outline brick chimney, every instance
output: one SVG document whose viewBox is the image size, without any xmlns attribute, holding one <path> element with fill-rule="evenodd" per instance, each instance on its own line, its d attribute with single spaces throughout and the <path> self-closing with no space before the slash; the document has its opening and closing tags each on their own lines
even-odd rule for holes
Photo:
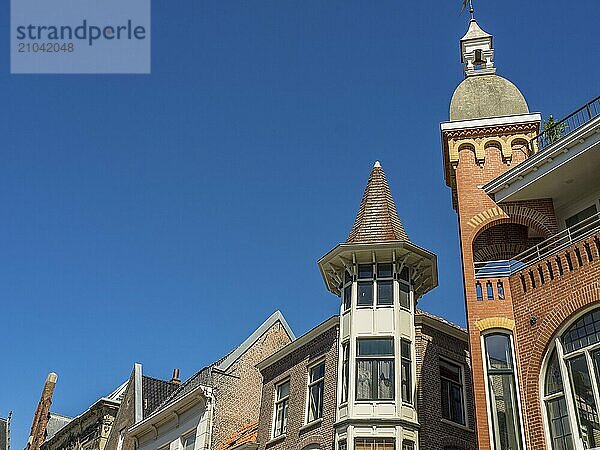
<svg viewBox="0 0 600 450">
<path fill-rule="evenodd" d="M 49 419 L 49 412 L 52 401 L 52 397 L 58 377 L 56 373 L 51 372 L 47 376 L 41 396 L 41 397 L 34 415 L 30 435 L 25 450 L 39 450 L 41 446 L 44 442 L 46 437 L 46 430 Z"/>
</svg>

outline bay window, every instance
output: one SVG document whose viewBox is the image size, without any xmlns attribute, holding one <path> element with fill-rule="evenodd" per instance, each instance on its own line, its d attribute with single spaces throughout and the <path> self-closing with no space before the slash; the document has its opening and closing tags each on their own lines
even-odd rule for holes
<svg viewBox="0 0 600 450">
<path fill-rule="evenodd" d="M 386 338 L 370 339 L 357 339 L 356 378 L 356 400 L 394 400 L 394 343 L 393 338 Z"/>
</svg>

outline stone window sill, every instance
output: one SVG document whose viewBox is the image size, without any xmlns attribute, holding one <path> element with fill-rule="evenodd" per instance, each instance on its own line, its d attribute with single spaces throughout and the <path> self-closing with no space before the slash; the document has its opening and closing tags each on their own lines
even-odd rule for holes
<svg viewBox="0 0 600 450">
<path fill-rule="evenodd" d="M 462 430 L 472 432 L 472 433 L 475 431 L 467 426 L 463 425 L 460 424 L 447 419 L 442 418 L 441 421 L 442 423 L 453 426 Z"/>
<path fill-rule="evenodd" d="M 286 438 L 286 434 L 283 434 L 273 438 L 266 443 L 265 446 L 268 447 L 282 441 Z"/>
<path fill-rule="evenodd" d="M 322 423 L 322 418 L 321 418 L 313 421 L 302 426 L 299 430 L 301 432 L 320 426 Z"/>
</svg>

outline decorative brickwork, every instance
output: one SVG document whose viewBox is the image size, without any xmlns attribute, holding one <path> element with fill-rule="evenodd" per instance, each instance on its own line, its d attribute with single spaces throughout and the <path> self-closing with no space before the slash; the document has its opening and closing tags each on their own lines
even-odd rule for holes
<svg viewBox="0 0 600 450">
<path fill-rule="evenodd" d="M 514 306 L 515 323 L 524 411 L 527 422 L 525 430 L 528 442 L 536 449 L 546 449 L 540 398 L 540 374 L 544 357 L 553 338 L 566 321 L 584 309 L 600 303 L 600 249 L 596 244 L 600 238 L 599 233 L 542 261 L 537 265 L 525 271 L 525 292 L 519 273 L 509 277 Z M 575 248 L 580 251 L 582 262 L 581 267 L 575 255 Z M 566 255 L 572 255 L 572 269 L 570 270 Z M 563 266 L 562 275 L 559 271 L 557 257 Z M 591 256 L 585 250 L 585 244 L 589 245 Z M 553 267 L 551 276 L 548 267 L 548 263 Z M 530 270 L 534 278 L 529 276 Z M 540 275 L 540 269 L 544 279 Z"/>
<path fill-rule="evenodd" d="M 259 425 L 259 449 L 287 450 L 296 449 L 301 449 L 310 444 L 317 444 L 321 450 L 334 450 L 334 428 L 336 404 L 338 350 L 338 327 L 336 324 L 290 354 L 262 370 L 264 380 Z M 325 360 L 325 369 L 323 413 L 323 419 L 306 426 L 306 412 L 307 406 L 308 366 L 321 359 Z M 287 425 L 287 432 L 283 438 L 271 439 L 272 433 L 275 386 L 286 379 L 290 379 L 290 389 Z"/>
</svg>

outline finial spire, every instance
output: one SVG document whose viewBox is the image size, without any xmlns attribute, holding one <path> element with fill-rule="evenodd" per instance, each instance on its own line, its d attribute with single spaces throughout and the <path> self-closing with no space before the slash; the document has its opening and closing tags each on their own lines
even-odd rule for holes
<svg viewBox="0 0 600 450">
<path fill-rule="evenodd" d="M 473 20 L 475 19 L 474 12 L 473 3 L 472 5 L 472 0 L 463 0 L 461 11 L 462 12 L 466 9 L 467 3 L 469 7 L 470 19 Z"/>
</svg>

